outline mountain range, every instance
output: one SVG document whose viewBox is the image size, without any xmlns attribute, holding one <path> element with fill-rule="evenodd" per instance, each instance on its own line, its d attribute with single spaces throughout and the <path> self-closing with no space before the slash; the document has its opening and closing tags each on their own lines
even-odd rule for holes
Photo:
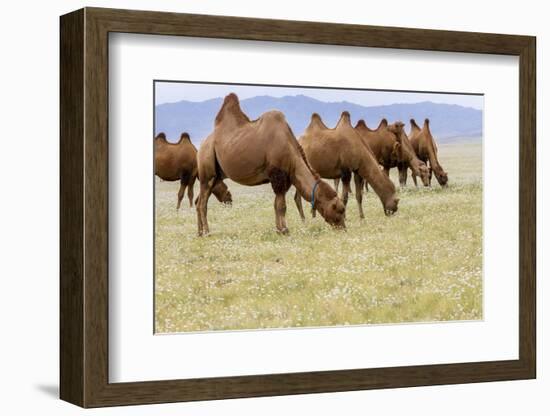
<svg viewBox="0 0 550 416">
<path fill-rule="evenodd" d="M 289 124 L 297 137 L 303 132 L 309 123 L 311 114 L 315 112 L 319 114 L 327 126 L 333 127 L 343 111 L 349 111 L 354 124 L 362 117 L 370 128 L 376 128 L 381 119 L 385 118 L 390 122 L 398 120 L 405 122 L 408 132 L 410 119 L 415 118 L 418 124 L 422 125 L 424 119 L 429 118 L 432 133 L 439 142 L 451 142 L 468 137 L 479 140 L 482 135 L 482 110 L 450 104 L 435 103 L 430 101 L 376 106 L 364 106 L 346 101 L 336 102 L 325 102 L 303 95 L 279 97 L 259 96 L 241 100 L 241 108 L 251 119 L 255 119 L 265 112 L 274 109 L 284 112 Z M 182 132 L 188 132 L 196 146 L 212 132 L 215 117 L 222 104 L 222 97 L 199 102 L 183 101 L 160 104 L 155 107 L 155 133 L 164 132 L 170 141 L 177 141 Z"/>
</svg>

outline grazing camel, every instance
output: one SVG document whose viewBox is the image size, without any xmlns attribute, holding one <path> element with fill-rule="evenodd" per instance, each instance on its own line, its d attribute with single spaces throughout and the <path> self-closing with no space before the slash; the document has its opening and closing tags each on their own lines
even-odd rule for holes
<svg viewBox="0 0 550 416">
<path fill-rule="evenodd" d="M 190 207 L 193 207 L 193 188 L 197 175 L 197 163 L 196 159 L 197 151 L 195 147 L 192 143 L 187 133 L 182 133 L 178 143 L 171 143 L 167 141 L 165 134 L 161 132 L 156 136 L 154 141 L 155 145 L 155 174 L 164 181 L 180 181 L 180 188 L 178 193 L 177 208 L 179 210 L 187 186 Z M 231 205 L 232 201 L 232 197 L 226 185 L 221 181 L 213 190 L 214 194 L 219 201 L 226 204 Z"/>
<path fill-rule="evenodd" d="M 435 176 L 439 184 L 443 187 L 447 186 L 448 176 L 440 164 L 437 155 L 438 151 L 436 143 L 431 133 L 429 125 L 429 119 L 426 118 L 422 129 L 418 126 L 414 119 L 410 119 L 411 129 L 409 136 L 409 140 L 419 159 L 426 163 L 429 163 L 429 183 L 431 187 L 432 171 Z M 412 178 L 416 186 L 416 175 L 413 170 Z M 406 183 L 406 170 L 404 180 Z"/>
<path fill-rule="evenodd" d="M 424 186 L 429 186 L 429 171 L 425 163 L 418 159 L 414 150 L 404 131 L 404 123 L 398 121 L 388 125 L 387 119 L 382 119 L 378 127 L 374 130 L 370 129 L 363 120 L 359 120 L 355 128 L 361 137 L 368 145 L 380 165 L 383 166 L 384 172 L 389 176 L 390 168 L 403 166 L 406 168 L 410 167 L 414 174 L 421 177 Z M 400 175 L 400 185 L 406 185 L 401 180 Z"/>
<path fill-rule="evenodd" d="M 396 196 L 396 190 L 393 183 L 380 169 L 374 156 L 368 147 L 362 140 L 351 124 L 349 112 L 345 111 L 334 129 L 328 128 L 323 122 L 318 114 L 314 113 L 311 118 L 311 122 L 299 140 L 312 167 L 321 177 L 329 179 L 341 178 L 343 186 L 342 200 L 346 206 L 350 187 L 351 174 L 356 172 L 356 198 L 359 209 L 360 218 L 364 218 L 362 206 L 362 185 L 358 186 L 359 179 L 367 181 L 372 187 L 381 200 L 385 214 L 390 215 L 397 211 L 399 200 Z M 301 204 L 300 196 L 296 192 L 295 199 L 301 218 L 305 218 Z"/>
<path fill-rule="evenodd" d="M 197 205 L 198 231 L 199 236 L 209 234 L 207 218 L 207 202 L 213 187 L 225 177 L 243 185 L 252 186 L 270 183 L 275 194 L 274 208 L 277 231 L 282 234 L 288 234 L 286 222 L 286 204 L 285 195 L 291 185 L 295 186 L 303 197 L 323 216 L 326 222 L 336 227 L 345 228 L 345 206 L 339 199 L 332 187 L 320 179 L 310 166 L 299 144 L 281 112 L 277 111 L 266 112 L 256 120 L 252 121 L 241 110 L 237 95 L 233 93 L 227 95 L 216 117 L 214 130 L 203 143 L 198 152 L 198 166 L 200 186 L 199 200 Z"/>
</svg>

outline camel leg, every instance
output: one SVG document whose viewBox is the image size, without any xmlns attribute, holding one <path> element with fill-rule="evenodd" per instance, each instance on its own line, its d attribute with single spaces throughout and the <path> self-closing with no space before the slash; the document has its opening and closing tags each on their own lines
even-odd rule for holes
<svg viewBox="0 0 550 416">
<path fill-rule="evenodd" d="M 187 189 L 187 193 L 189 202 L 189 205 L 192 209 L 193 205 L 194 189 L 194 184 L 196 180 L 196 176 L 193 176 L 190 181 Z"/>
<path fill-rule="evenodd" d="M 411 174 L 415 187 L 418 187 L 417 181 L 417 177 L 415 173 L 413 171 Z"/>
<path fill-rule="evenodd" d="M 401 166 L 398 168 L 399 172 L 399 181 L 401 186 L 404 187 L 406 186 L 407 178 L 407 172 L 408 168 L 405 166 Z"/>
<path fill-rule="evenodd" d="M 384 167 L 384 169 L 383 169 L 385 174 L 386 174 L 387 177 L 389 177 L 390 173 L 389 174 L 390 168 L 386 167 Z"/>
<path fill-rule="evenodd" d="M 348 197 L 351 192 L 350 181 L 351 183 L 351 175 L 352 175 L 351 171 L 342 171 L 341 177 L 342 185 L 342 202 L 343 202 L 346 207 L 347 205 Z"/>
<path fill-rule="evenodd" d="M 341 179 L 337 178 L 335 179 L 334 180 L 334 185 L 336 193 L 338 194 L 338 190 L 340 182 L 340 180 Z"/>
<path fill-rule="evenodd" d="M 274 167 L 269 170 L 268 174 L 275 197 L 274 205 L 276 222 L 277 231 L 282 234 L 288 234 L 288 230 L 285 217 L 286 213 L 286 201 L 285 197 L 291 185 L 290 177 L 288 173 L 278 168 Z"/>
<path fill-rule="evenodd" d="M 305 221 L 305 217 L 302 204 L 302 198 L 297 189 L 296 189 L 294 197 L 295 202 L 302 221 Z"/>
<path fill-rule="evenodd" d="M 212 192 L 212 188 L 216 182 L 216 178 L 213 178 L 207 182 L 200 182 L 200 191 L 196 207 L 197 211 L 198 229 L 198 235 L 203 236 L 208 235 L 209 229 L 207 219 L 207 208 L 208 200 Z"/>
<path fill-rule="evenodd" d="M 347 205 L 348 199 L 350 192 L 350 184 L 348 181 L 347 183 L 343 183 L 342 200 L 342 201 L 346 207 Z"/>
<path fill-rule="evenodd" d="M 431 167 L 429 169 L 429 186 L 431 186 L 432 177 L 433 171 Z"/>
<path fill-rule="evenodd" d="M 285 214 L 286 216 L 286 199 L 284 193 L 279 193 L 275 195 L 274 207 L 275 211 L 276 223 L 277 231 L 282 234 L 288 234 L 289 232 L 288 227 L 287 229 Z"/>
<path fill-rule="evenodd" d="M 343 202 L 345 206 L 347 206 L 348 198 L 348 197 L 350 193 L 350 182 L 344 182 L 343 180 L 342 202 Z"/>
<path fill-rule="evenodd" d="M 177 210 L 179 210 L 181 205 L 182 200 L 184 196 L 185 190 L 187 185 L 186 184 L 182 179 L 180 182 L 180 188 L 178 192 L 177 199 Z"/>
<path fill-rule="evenodd" d="M 362 198 L 363 200 L 362 194 L 363 186 L 364 179 L 360 176 L 357 174 L 355 174 L 354 177 L 356 196 L 355 194 L 358 205 L 360 219 L 364 219 L 364 214 L 362 204 Z"/>
</svg>

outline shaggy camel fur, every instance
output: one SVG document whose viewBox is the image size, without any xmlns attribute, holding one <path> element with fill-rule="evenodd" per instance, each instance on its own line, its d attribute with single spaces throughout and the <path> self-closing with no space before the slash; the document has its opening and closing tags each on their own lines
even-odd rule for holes
<svg viewBox="0 0 550 416">
<path fill-rule="evenodd" d="M 429 119 L 426 118 L 422 129 L 418 126 L 414 119 L 410 119 L 411 129 L 409 139 L 413 148 L 419 159 L 427 163 L 429 162 L 429 185 L 431 186 L 432 171 L 435 176 L 439 184 L 443 187 L 447 186 L 448 176 L 439 162 L 437 155 L 438 151 L 436 143 L 431 133 L 429 125 Z M 416 175 L 413 170 L 412 178 L 416 186 Z M 404 181 L 406 182 L 406 171 Z"/>
<path fill-rule="evenodd" d="M 363 120 L 359 120 L 355 129 L 373 152 L 378 163 L 384 168 L 384 172 L 389 176 L 390 168 L 403 166 L 407 168 L 410 167 L 416 176 L 420 176 L 424 185 L 428 187 L 429 181 L 429 171 L 425 163 L 419 160 L 404 130 L 404 123 L 398 121 L 388 125 L 387 119 L 382 119 L 378 127 L 374 130 L 370 129 Z M 400 185 L 406 185 L 402 182 L 400 176 Z"/>
<path fill-rule="evenodd" d="M 351 173 L 357 173 L 356 178 L 366 180 L 373 188 L 381 200 L 385 214 L 390 215 L 397 211 L 399 198 L 397 198 L 394 184 L 380 169 L 375 157 L 368 147 L 362 140 L 351 124 L 349 112 L 343 112 L 339 121 L 334 129 L 328 128 L 323 122 L 318 114 L 313 114 L 309 125 L 299 140 L 312 167 L 321 177 L 329 179 L 341 178 L 343 186 L 342 202 L 347 203 L 350 187 Z M 356 186 L 356 198 L 359 209 L 360 217 L 364 218 L 362 206 L 362 186 Z M 302 219 L 304 216 L 299 195 L 295 194 L 295 200 Z"/>
<path fill-rule="evenodd" d="M 199 201 L 197 205 L 198 227 L 198 236 L 209 234 L 207 218 L 207 203 L 212 187 L 226 177 L 242 185 L 253 186 L 270 183 L 275 194 L 274 208 L 277 231 L 283 234 L 288 233 L 285 216 L 286 212 L 286 204 L 285 195 L 291 185 L 295 186 L 303 197 L 310 202 L 329 224 L 341 228 L 345 228 L 345 206 L 339 199 L 331 186 L 322 181 L 309 165 L 300 146 L 281 112 L 275 111 L 265 112 L 258 120 L 251 121 L 241 110 L 238 97 L 233 92 L 226 97 L 216 117 L 214 131 L 203 143 L 198 154 L 198 162 L 200 189 Z"/>
<path fill-rule="evenodd" d="M 179 209 L 187 186 L 188 190 L 189 205 L 193 207 L 193 188 L 197 175 L 197 163 L 196 159 L 197 151 L 195 147 L 192 143 L 188 134 L 183 132 L 178 143 L 172 143 L 168 142 L 164 133 L 159 133 L 155 138 L 155 174 L 160 178 L 166 181 L 180 181 L 180 187 L 177 200 L 177 209 Z M 231 205 L 232 201 L 232 197 L 226 185 L 221 181 L 213 190 L 214 194 L 219 201 L 226 204 Z"/>
</svg>

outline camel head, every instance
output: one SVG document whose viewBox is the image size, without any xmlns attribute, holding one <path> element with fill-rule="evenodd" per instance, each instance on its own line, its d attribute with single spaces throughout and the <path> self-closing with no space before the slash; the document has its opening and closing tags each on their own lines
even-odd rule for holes
<svg viewBox="0 0 550 416">
<path fill-rule="evenodd" d="M 332 187 L 320 179 L 315 194 L 316 199 L 315 208 L 323 217 L 327 223 L 336 228 L 345 229 L 345 206 Z"/>
<path fill-rule="evenodd" d="M 232 204 L 232 195 L 227 186 L 223 181 L 220 181 L 213 187 L 212 192 L 218 201 L 226 205 L 227 206 L 231 206 Z"/>
<path fill-rule="evenodd" d="M 400 145 L 402 145 L 403 141 L 404 129 L 404 125 L 405 124 L 400 121 L 396 121 L 395 123 L 389 124 L 386 123 L 386 127 L 387 131 L 391 134 L 393 139 Z"/>
<path fill-rule="evenodd" d="M 383 203 L 384 208 L 384 212 L 386 216 L 392 216 L 398 209 L 399 198 L 395 196 L 394 192 L 391 196 L 386 199 Z"/>
<path fill-rule="evenodd" d="M 417 157 L 415 152 L 409 140 L 405 131 L 405 126 L 403 122 L 398 121 L 388 125 L 388 128 L 395 136 L 400 145 L 399 150 L 398 161 L 401 162 L 408 163 L 415 175 L 420 176 L 421 179 L 424 186 L 429 186 L 429 170 L 424 162 L 420 161 Z"/>
<path fill-rule="evenodd" d="M 378 194 L 382 203 L 385 215 L 388 216 L 392 216 L 398 209 L 398 204 L 400 199 L 396 195 L 396 189 L 394 184 L 385 174 L 381 176 L 386 180 L 385 188 L 382 192 Z M 370 185 L 374 187 L 373 183 Z"/>
<path fill-rule="evenodd" d="M 222 196 L 220 202 L 228 206 L 232 206 L 232 195 L 230 191 L 228 189 Z"/>
<path fill-rule="evenodd" d="M 231 207 L 232 205 L 232 196 L 231 192 L 227 189 L 222 189 L 224 190 L 219 190 L 217 193 L 213 192 L 216 198 L 220 202 L 226 206 Z"/>
<path fill-rule="evenodd" d="M 443 187 L 449 186 L 448 185 L 448 175 L 440 166 L 439 169 L 434 169 L 434 174 L 439 184 Z"/>
</svg>

